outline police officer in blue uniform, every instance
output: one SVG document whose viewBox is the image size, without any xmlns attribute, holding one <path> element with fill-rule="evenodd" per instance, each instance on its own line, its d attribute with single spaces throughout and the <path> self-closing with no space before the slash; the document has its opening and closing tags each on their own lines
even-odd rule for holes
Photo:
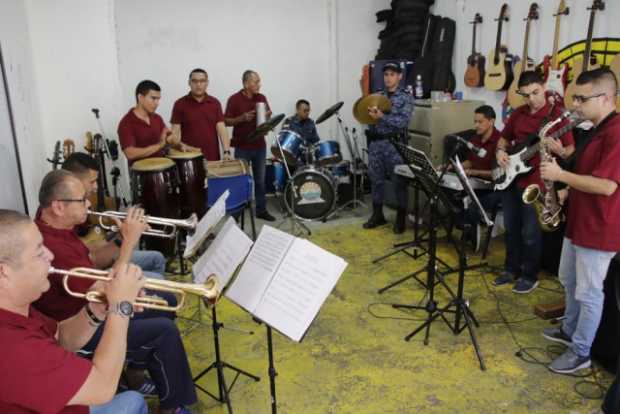
<svg viewBox="0 0 620 414">
<path fill-rule="evenodd" d="M 398 138 L 402 143 L 407 143 L 407 130 L 414 106 L 414 100 L 412 96 L 399 86 L 402 78 L 402 69 L 399 64 L 391 62 L 384 65 L 383 70 L 385 88 L 382 93 L 390 99 L 392 107 L 390 113 L 384 113 L 377 107 L 368 108 L 370 117 L 378 121 L 375 125 L 371 125 L 366 132 L 369 144 L 368 149 L 369 175 L 371 183 L 373 210 L 371 217 L 363 226 L 367 230 L 387 223 L 383 213 L 383 207 L 385 187 L 385 180 L 389 175 L 394 186 L 398 205 L 397 216 L 392 231 L 397 234 L 404 233 L 405 225 L 407 201 L 407 184 L 405 179 L 393 173 L 395 165 L 405 163 L 389 139 Z"/>
</svg>

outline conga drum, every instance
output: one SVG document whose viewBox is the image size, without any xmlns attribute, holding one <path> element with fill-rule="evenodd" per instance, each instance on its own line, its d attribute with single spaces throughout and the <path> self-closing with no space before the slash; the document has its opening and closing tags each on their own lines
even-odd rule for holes
<svg viewBox="0 0 620 414">
<path fill-rule="evenodd" d="M 179 185 L 178 173 L 175 162 L 166 158 L 147 158 L 134 162 L 131 167 L 132 195 L 134 205 L 139 204 L 143 207 L 147 215 L 169 218 L 180 218 Z M 168 257 L 173 256 L 175 252 L 175 239 L 166 239 L 154 237 L 145 237 L 145 244 L 148 249 L 160 251 Z"/>
<path fill-rule="evenodd" d="M 183 218 L 189 217 L 192 213 L 196 213 L 199 219 L 206 213 L 206 198 L 205 181 L 206 177 L 205 158 L 201 152 L 183 152 L 176 150 L 170 150 L 168 157 L 174 161 L 178 170 L 180 193 L 180 204 L 181 214 Z"/>
</svg>

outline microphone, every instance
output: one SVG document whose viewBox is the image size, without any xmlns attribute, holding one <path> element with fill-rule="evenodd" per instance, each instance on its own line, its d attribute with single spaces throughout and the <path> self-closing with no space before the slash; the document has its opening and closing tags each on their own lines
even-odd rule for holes
<svg viewBox="0 0 620 414">
<path fill-rule="evenodd" d="M 450 135 L 453 137 L 460 143 L 464 145 L 471 151 L 476 154 L 478 158 L 484 158 L 487 154 L 487 153 L 486 149 L 482 148 L 476 146 L 470 142 L 457 135 Z"/>
</svg>

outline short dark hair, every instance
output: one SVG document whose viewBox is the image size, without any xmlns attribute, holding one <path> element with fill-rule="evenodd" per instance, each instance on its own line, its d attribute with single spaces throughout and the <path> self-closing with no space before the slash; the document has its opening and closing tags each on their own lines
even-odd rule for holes
<svg viewBox="0 0 620 414">
<path fill-rule="evenodd" d="M 496 113 L 493 108 L 489 105 L 482 105 L 475 109 L 475 113 L 483 115 L 486 119 L 491 120 L 491 119 L 495 120 L 496 118 Z"/>
<path fill-rule="evenodd" d="M 83 175 L 87 173 L 91 170 L 98 171 L 98 164 L 96 160 L 88 154 L 81 152 L 74 152 L 64 161 L 62 165 L 62 169 L 69 171 L 77 175 Z"/>
<path fill-rule="evenodd" d="M 518 83 L 519 88 L 530 85 L 536 83 L 543 85 L 544 81 L 543 77 L 541 73 L 537 71 L 526 71 L 521 73 Z"/>
<path fill-rule="evenodd" d="M 297 109 L 303 104 L 310 106 L 310 103 L 305 99 L 299 99 L 296 103 L 296 109 Z"/>
<path fill-rule="evenodd" d="M 607 68 L 599 68 L 593 70 L 582 72 L 576 80 L 576 84 L 581 85 L 591 83 L 595 86 L 606 86 L 610 89 L 613 89 L 617 94 L 618 86 L 618 80 L 613 72 Z"/>
<path fill-rule="evenodd" d="M 69 198 L 71 196 L 68 184 L 71 178 L 78 179 L 73 173 L 63 169 L 59 169 L 50 172 L 43 178 L 39 193 L 39 203 L 41 208 L 46 208 L 50 206 L 53 201 L 65 198 Z"/>
<path fill-rule="evenodd" d="M 258 75 L 258 73 L 252 70 L 247 70 L 243 72 L 242 78 L 242 82 L 245 83 L 250 80 L 251 77 L 256 75 L 257 77 Z"/>
<path fill-rule="evenodd" d="M 32 222 L 30 217 L 22 213 L 16 211 L 4 209 L 0 209 L 0 262 L 16 264 L 17 254 L 23 250 L 23 240 L 19 226 Z"/>
<path fill-rule="evenodd" d="M 204 76 L 208 76 L 207 72 L 204 69 L 200 68 L 194 68 L 189 74 L 189 79 L 191 79 L 192 75 L 195 73 L 200 73 L 206 75 Z"/>
<path fill-rule="evenodd" d="M 145 96 L 152 90 L 160 92 L 161 90 L 160 86 L 156 83 L 154 81 L 148 80 L 144 80 L 140 82 L 139 81 L 135 91 L 136 103 L 138 99 L 138 95 L 142 95 Z"/>
</svg>

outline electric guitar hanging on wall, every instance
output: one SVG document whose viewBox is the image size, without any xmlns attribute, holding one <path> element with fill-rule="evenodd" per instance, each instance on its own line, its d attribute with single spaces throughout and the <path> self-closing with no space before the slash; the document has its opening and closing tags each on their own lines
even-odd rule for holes
<svg viewBox="0 0 620 414">
<path fill-rule="evenodd" d="M 569 14 L 570 9 L 565 5 L 565 0 L 561 0 L 556 14 L 554 15 L 555 19 L 555 30 L 553 47 L 553 51 L 551 57 L 545 56 L 543 65 L 545 69 L 546 78 L 545 79 L 545 86 L 547 91 L 551 91 L 558 95 L 563 97 L 565 94 L 565 82 L 567 69 L 566 65 L 560 65 L 558 55 L 561 17 Z"/>
<path fill-rule="evenodd" d="M 589 9 L 590 13 L 586 44 L 583 57 L 576 57 L 573 64 L 572 71 L 572 79 L 566 90 L 564 98 L 566 108 L 570 110 L 574 109 L 572 97 L 576 85 L 576 81 L 580 73 L 600 67 L 593 62 L 592 61 L 592 41 L 596 11 L 603 11 L 605 8 L 605 3 L 601 0 L 593 0 L 592 5 Z"/>
<path fill-rule="evenodd" d="M 484 84 L 485 66 L 486 58 L 480 53 L 476 52 L 476 26 L 484 21 L 482 17 L 479 13 L 476 13 L 474 19 L 471 23 L 473 25 L 472 46 L 472 52 L 467 61 L 467 68 L 464 77 L 464 82 L 466 86 L 474 88 L 475 87 L 482 87 Z"/>
<path fill-rule="evenodd" d="M 526 71 L 532 71 L 536 69 L 536 66 L 533 60 L 528 57 L 529 35 L 530 34 L 531 22 L 539 18 L 538 6 L 537 3 L 531 3 L 529 10 L 528 15 L 525 19 L 526 23 L 523 52 L 521 60 L 517 62 L 514 68 L 514 78 L 508 90 L 508 97 L 507 97 L 509 105 L 514 109 L 525 104 L 525 100 L 518 92 L 518 84 L 521 74 Z"/>
<path fill-rule="evenodd" d="M 490 90 L 498 91 L 507 89 L 513 79 L 512 64 L 512 56 L 509 55 L 506 47 L 501 44 L 501 39 L 503 22 L 509 20 L 508 13 L 508 4 L 503 4 L 501 8 L 498 20 L 498 26 L 495 49 L 490 52 L 486 63 L 484 83 L 485 87 Z"/>
</svg>

